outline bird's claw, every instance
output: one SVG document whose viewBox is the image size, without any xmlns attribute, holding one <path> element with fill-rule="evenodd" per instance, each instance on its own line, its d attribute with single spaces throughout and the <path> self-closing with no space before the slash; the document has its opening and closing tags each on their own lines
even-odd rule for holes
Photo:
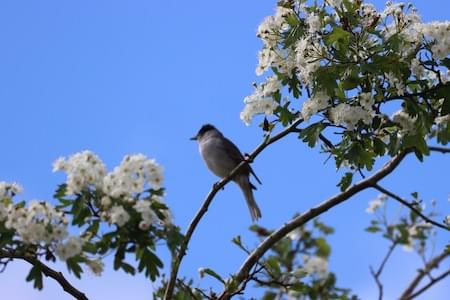
<svg viewBox="0 0 450 300">
<path fill-rule="evenodd" d="M 252 164 L 254 159 L 248 154 L 248 153 L 244 153 L 244 157 L 246 162 L 250 164 L 251 162 Z"/>
</svg>

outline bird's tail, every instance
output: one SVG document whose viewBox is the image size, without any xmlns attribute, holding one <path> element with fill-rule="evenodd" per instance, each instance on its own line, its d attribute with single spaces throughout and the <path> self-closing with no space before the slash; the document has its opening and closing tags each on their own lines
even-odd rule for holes
<svg viewBox="0 0 450 300">
<path fill-rule="evenodd" d="M 256 188 L 250 183 L 248 176 L 239 176 L 236 180 L 237 183 L 240 187 L 245 197 L 250 213 L 253 222 L 257 221 L 261 216 L 261 212 L 255 200 L 252 189 Z"/>
</svg>

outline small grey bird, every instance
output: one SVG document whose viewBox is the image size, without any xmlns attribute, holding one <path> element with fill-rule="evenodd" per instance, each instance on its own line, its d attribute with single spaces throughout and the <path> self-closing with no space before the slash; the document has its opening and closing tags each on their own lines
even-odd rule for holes
<svg viewBox="0 0 450 300">
<path fill-rule="evenodd" d="M 196 136 L 192 137 L 191 140 L 197 140 L 199 144 L 199 151 L 208 168 L 216 175 L 221 178 L 226 177 L 240 162 L 244 160 L 244 157 L 238 148 L 218 130 L 213 126 L 209 124 L 206 124 L 201 127 Z M 261 185 L 261 182 L 252 169 L 247 163 L 234 177 L 233 181 L 239 185 L 244 195 L 249 208 L 251 217 L 254 222 L 262 216 L 260 210 L 254 198 L 252 189 L 257 189 L 249 180 L 250 172 Z"/>
</svg>

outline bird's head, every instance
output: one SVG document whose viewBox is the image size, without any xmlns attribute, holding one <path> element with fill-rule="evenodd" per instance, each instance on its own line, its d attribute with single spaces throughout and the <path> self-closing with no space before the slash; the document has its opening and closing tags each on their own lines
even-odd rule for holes
<svg viewBox="0 0 450 300">
<path fill-rule="evenodd" d="M 202 126 L 198 132 L 194 137 L 190 138 L 192 140 L 201 140 L 207 133 L 216 132 L 218 133 L 219 132 L 213 125 L 209 124 L 206 124 Z"/>
</svg>

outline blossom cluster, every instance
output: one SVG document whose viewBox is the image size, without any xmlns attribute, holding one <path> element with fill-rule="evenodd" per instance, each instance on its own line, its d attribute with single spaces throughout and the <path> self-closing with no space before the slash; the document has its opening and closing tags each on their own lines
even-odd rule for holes
<svg viewBox="0 0 450 300">
<path fill-rule="evenodd" d="M 84 189 L 91 187 L 89 186 L 101 185 L 106 172 L 105 165 L 97 155 L 90 151 L 86 150 L 75 154 L 71 156 L 67 159 L 63 157 L 58 158 L 53 164 L 53 171 L 64 171 L 67 175 L 67 189 L 66 193 L 69 195 L 78 194 Z"/>
<path fill-rule="evenodd" d="M 274 111 L 278 106 L 278 104 L 272 97 L 275 93 L 279 92 L 282 87 L 281 82 L 277 80 L 276 76 L 270 76 L 266 82 L 259 85 L 255 85 L 255 90 L 252 95 L 248 96 L 244 99 L 245 106 L 243 110 L 240 115 L 240 117 L 247 125 L 250 124 L 251 120 L 254 115 L 259 114 L 272 115 Z"/>
<path fill-rule="evenodd" d="M 308 90 L 309 98 L 302 103 L 301 116 L 305 121 L 317 114 L 322 118 L 338 126 L 343 126 L 349 131 L 357 129 L 360 124 L 366 128 L 371 126 L 373 119 L 377 117 L 384 122 L 389 121 L 400 125 L 398 130 L 400 135 L 414 134 L 414 128 L 405 123 L 415 120 L 404 110 L 389 117 L 379 108 L 385 97 L 394 98 L 417 92 L 417 86 L 408 83 L 428 82 L 429 87 L 450 81 L 449 71 L 444 68 L 430 68 L 429 59 L 442 60 L 450 56 L 450 22 L 440 22 L 422 23 L 416 9 L 410 4 L 387 2 L 385 9 L 378 11 L 374 5 L 358 1 L 326 0 L 321 4 L 315 1 L 298 1 L 279 1 L 273 16 L 267 16 L 258 27 L 257 36 L 262 40 L 263 46 L 258 55 L 257 76 L 272 70 L 273 74 L 260 84 L 256 84 L 255 92 L 244 99 L 245 106 L 241 113 L 241 118 L 248 126 L 255 115 L 262 114 L 279 116 L 277 108 L 280 104 L 281 92 L 286 85 L 289 90 Z M 318 74 L 327 68 L 334 73 L 339 72 L 334 86 L 329 82 L 317 82 Z M 391 57 L 399 63 L 399 68 L 378 68 L 383 56 Z M 349 23 L 346 14 L 349 9 L 355 9 L 355 20 Z M 366 75 L 362 67 L 369 69 L 371 79 L 363 80 Z M 360 83 L 351 83 L 349 87 L 342 84 L 349 78 Z M 411 68 L 409 73 L 400 67 Z M 320 77 L 330 81 L 330 77 Z M 296 109 L 290 108 L 295 115 Z M 358 40 L 351 37 L 358 36 Z M 329 88 L 322 87 L 328 84 Z"/>
<path fill-rule="evenodd" d="M 22 187 L 16 183 L 9 183 L 2 181 L 0 183 L 0 199 L 8 197 L 12 197 L 17 194 L 22 192 Z"/>
<path fill-rule="evenodd" d="M 377 209 L 383 205 L 387 199 L 387 195 L 383 194 L 380 194 L 374 199 L 369 202 L 369 206 L 366 210 L 366 212 L 370 214 L 374 213 Z"/>
<path fill-rule="evenodd" d="M 153 159 L 148 159 L 144 154 L 126 155 L 118 167 L 114 168 L 112 172 L 107 173 L 105 164 L 95 153 L 86 150 L 72 155 L 67 158 L 60 157 L 53 164 L 53 171 L 64 171 L 67 175 L 67 179 L 63 189 L 66 193 L 61 197 L 72 196 L 73 201 L 68 202 L 70 198 L 63 198 L 64 202 L 62 206 L 54 206 L 46 201 L 31 200 L 26 206 L 24 202 L 14 204 L 13 197 L 23 189 L 16 183 L 0 182 L 0 221 L 6 229 L 14 233 L 13 238 L 27 245 L 31 245 L 51 250 L 63 261 L 71 258 L 82 253 L 85 243 L 90 242 L 92 235 L 85 231 L 81 236 L 68 234 L 69 212 L 73 220 L 79 217 L 75 215 L 84 209 L 74 209 L 63 212 L 61 208 L 70 205 L 90 205 L 90 213 L 82 216 L 86 224 L 92 224 L 93 218 L 101 218 L 95 222 L 106 221 L 119 227 L 123 227 L 134 218 L 133 224 L 139 224 L 139 229 L 147 230 L 155 223 L 167 224 L 171 222 L 170 214 L 164 204 L 161 196 L 163 180 L 162 169 Z M 101 272 L 102 266 L 97 260 L 90 260 L 86 257 L 87 265 L 96 273 Z M 158 203 L 157 210 L 153 207 L 153 203 Z M 145 192 L 145 197 L 139 196 Z"/>
<path fill-rule="evenodd" d="M 304 255 L 303 259 L 304 261 L 304 269 L 308 274 L 312 274 L 317 276 L 320 278 L 325 278 L 328 274 L 328 260 L 322 257 L 316 256 L 312 256 Z"/>
<path fill-rule="evenodd" d="M 58 210 L 48 202 L 44 201 L 33 200 L 28 203 L 28 206 L 16 205 L 10 203 L 0 202 L 0 222 L 4 222 L 5 228 L 12 230 L 16 233 L 20 240 L 26 244 L 30 244 L 52 248 L 56 250 L 56 253 L 61 260 L 65 260 L 81 253 L 82 247 L 82 242 L 80 238 L 75 236 L 69 236 L 68 229 L 68 220 L 64 213 Z"/>
<path fill-rule="evenodd" d="M 160 189 L 163 182 L 162 168 L 152 159 L 148 159 L 144 154 L 136 154 L 134 155 L 129 155 L 125 156 L 120 165 L 111 172 L 106 175 L 103 179 L 102 184 L 103 191 L 108 195 L 112 197 L 118 197 L 131 196 L 137 193 L 142 193 L 146 187 L 146 185 L 150 185 L 155 189 Z"/>
<path fill-rule="evenodd" d="M 59 158 L 54 164 L 54 170 L 64 170 L 67 174 L 67 194 L 72 195 L 81 192 L 86 189 L 96 189 L 101 192 L 103 196 L 100 201 L 100 206 L 101 216 L 112 224 L 122 227 L 126 225 L 131 219 L 132 210 L 140 214 L 141 220 L 139 227 L 143 230 L 149 229 L 150 225 L 159 220 L 151 206 L 152 201 L 162 202 L 162 198 L 154 195 L 149 199 L 144 199 L 140 200 L 138 196 L 150 188 L 157 190 L 161 189 L 163 181 L 162 167 L 158 165 L 154 159 L 149 159 L 143 154 L 126 155 L 119 166 L 115 167 L 112 171 L 106 174 L 106 167 L 97 155 L 89 151 L 84 151 L 73 155 L 67 160 L 63 158 Z M 170 214 L 166 212 L 164 222 L 170 222 Z M 77 181 L 72 179 L 77 177 Z"/>
</svg>

